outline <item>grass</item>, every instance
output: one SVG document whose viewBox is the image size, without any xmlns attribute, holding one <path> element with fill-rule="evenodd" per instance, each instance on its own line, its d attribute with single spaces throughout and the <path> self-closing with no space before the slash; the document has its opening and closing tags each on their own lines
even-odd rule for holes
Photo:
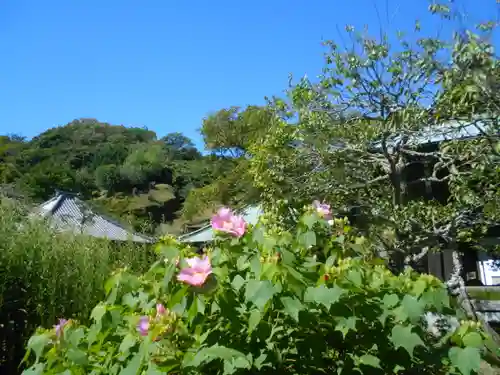
<svg viewBox="0 0 500 375">
<path fill-rule="evenodd" d="M 117 268 L 126 266 L 137 272 L 144 272 L 155 259 L 155 254 L 149 246 L 132 243 L 117 244 L 106 240 L 64 233 L 56 233 L 44 222 L 36 218 L 27 218 L 27 211 L 21 204 L 0 198 L 0 337 L 12 337 L 20 340 L 17 346 L 24 347 L 25 341 L 38 326 L 51 327 L 60 317 L 71 318 L 87 323 L 92 308 L 104 297 L 103 286 L 111 271 Z M 19 359 L 19 353 L 12 353 L 13 342 L 4 343 L 3 347 L 9 349 L 9 353 L 2 352 L 2 343 L 0 341 L 0 370 L 3 362 Z"/>
</svg>

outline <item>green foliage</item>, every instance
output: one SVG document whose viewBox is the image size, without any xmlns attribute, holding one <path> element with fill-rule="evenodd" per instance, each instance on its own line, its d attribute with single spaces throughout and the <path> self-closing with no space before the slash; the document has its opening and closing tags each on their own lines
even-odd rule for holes
<svg viewBox="0 0 500 375">
<path fill-rule="evenodd" d="M 97 168 L 95 172 L 95 178 L 96 186 L 100 189 L 106 191 L 112 191 L 119 186 L 121 181 L 121 177 L 120 172 L 117 166 L 113 164 L 109 165 L 102 165 Z"/>
<path fill-rule="evenodd" d="M 349 227 L 340 219 L 331 226 L 311 212 L 292 230 L 276 232 L 271 225 L 259 224 L 240 239 L 220 239 L 208 250 L 213 272 L 202 287 L 192 287 L 176 280 L 177 269 L 187 267 L 185 260 L 192 252 L 169 238 L 157 246 L 163 258 L 139 278 L 123 270 L 116 272 L 106 284 L 107 298 L 95 306 L 91 314 L 92 324 L 87 326 L 71 320 L 58 337 L 54 330 L 39 330 L 30 340 L 26 357 L 31 366 L 25 373 L 62 374 L 149 374 L 166 373 L 189 374 L 310 374 L 327 373 L 350 374 L 470 374 L 479 369 L 479 361 L 491 341 L 476 323 L 464 322 L 444 335 L 436 335 L 429 332 L 424 316 L 430 312 L 446 316 L 454 313 L 445 286 L 433 276 L 417 274 L 409 269 L 396 277 L 379 260 L 366 239 L 354 237 Z M 154 309 L 159 302 L 167 308 L 165 313 Z M 146 320 L 150 326 L 138 330 L 138 323 Z M 308 240 L 314 234 L 315 242 Z"/>
<path fill-rule="evenodd" d="M 192 220 L 200 212 L 204 212 L 220 205 L 227 205 L 233 207 L 238 207 L 256 203 L 260 200 L 260 190 L 255 187 L 253 176 L 249 173 L 250 167 L 251 150 L 254 144 L 258 144 L 265 136 L 268 130 L 276 122 L 276 117 L 270 109 L 256 106 L 249 106 L 242 110 L 238 107 L 233 107 L 217 111 L 204 119 L 201 130 L 206 148 L 212 152 L 212 165 L 214 178 L 210 183 L 192 190 L 187 196 L 182 209 L 182 216 L 188 220 Z M 220 158 L 215 158 L 216 154 Z"/>
<path fill-rule="evenodd" d="M 178 214 L 191 189 L 202 188 L 212 182 L 224 172 L 220 167 L 219 157 L 201 155 L 190 139 L 179 133 L 171 133 L 158 140 L 155 133 L 146 129 L 130 128 L 102 123 L 92 119 L 81 119 L 57 128 L 50 129 L 29 141 L 16 136 L 0 136 L 0 184 L 27 196 L 36 202 L 53 196 L 55 189 L 80 193 L 85 199 L 94 201 L 118 220 L 125 220 L 132 223 L 136 230 L 146 229 L 153 233 L 161 223 L 169 223 L 178 232 L 182 229 L 183 223 Z M 169 189 L 161 189 L 163 184 Z"/>
<path fill-rule="evenodd" d="M 401 33 L 395 40 L 384 34 L 378 38 L 347 28 L 353 46 L 344 49 L 332 41 L 326 41 L 325 67 L 318 81 L 314 82 L 304 78 L 289 88 L 287 100 L 275 98 L 270 102 L 275 112 L 283 117 L 269 131 L 264 141 L 253 145 L 250 171 L 267 207 L 275 209 L 284 223 L 290 218 L 290 208 L 295 209 L 314 199 L 324 199 L 332 203 L 336 214 L 348 216 L 356 228 L 369 237 L 379 247 L 398 257 L 445 247 L 456 251 L 458 241 L 468 241 L 475 245 L 490 225 L 499 223 L 500 185 L 499 154 L 498 89 L 498 63 L 491 47 L 483 38 L 470 32 L 457 35 L 453 41 L 422 37 L 412 44 Z M 434 4 L 430 11 L 448 17 L 447 8 Z M 289 118 L 297 119 L 296 123 L 290 123 Z M 281 202 L 281 207 L 276 207 L 275 201 Z"/>
<path fill-rule="evenodd" d="M 252 145 L 260 140 L 274 119 L 274 114 L 265 107 L 250 106 L 243 110 L 238 107 L 232 107 L 220 110 L 204 119 L 201 131 L 206 147 L 215 152 L 226 155 L 228 154 L 234 157 L 238 157 L 247 153 Z"/>
<path fill-rule="evenodd" d="M 26 208 L 12 201 L 1 199 L 0 204 L 0 367 L 6 373 L 15 373 L 22 357 L 22 352 L 28 338 L 38 326 L 51 327 L 62 315 L 86 322 L 93 306 L 104 297 L 102 285 L 116 267 L 128 266 L 131 271 L 138 272 L 146 270 L 155 259 L 155 254 L 147 247 L 129 243 L 115 244 L 108 241 L 54 232 L 43 222 L 34 218 L 27 218 Z"/>
</svg>

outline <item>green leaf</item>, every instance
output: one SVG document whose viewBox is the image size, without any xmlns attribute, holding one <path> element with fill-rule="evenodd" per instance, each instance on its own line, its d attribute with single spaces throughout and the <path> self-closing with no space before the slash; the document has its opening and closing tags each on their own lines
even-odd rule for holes
<svg viewBox="0 0 500 375">
<path fill-rule="evenodd" d="M 293 266 L 294 262 L 296 261 L 296 257 L 292 252 L 287 250 L 283 248 L 284 249 L 280 249 L 281 261 L 282 264 Z"/>
<path fill-rule="evenodd" d="M 390 339 L 397 350 L 400 347 L 404 348 L 408 352 L 410 356 L 413 356 L 414 348 L 417 346 L 424 346 L 423 342 L 419 336 L 416 333 L 412 332 L 412 328 L 408 326 L 395 325 L 392 330 Z"/>
<path fill-rule="evenodd" d="M 335 254 L 330 256 L 329 256 L 325 262 L 325 269 L 329 269 L 334 266 L 335 263 L 337 259 L 337 254 Z"/>
<path fill-rule="evenodd" d="M 280 271 L 277 265 L 273 263 L 264 263 L 262 267 L 261 276 L 261 278 L 272 280 L 273 276 Z"/>
<path fill-rule="evenodd" d="M 316 234 L 312 231 L 308 231 L 306 232 L 300 236 L 300 243 L 306 248 L 308 248 L 316 245 Z"/>
<path fill-rule="evenodd" d="M 483 340 L 480 334 L 476 332 L 468 332 L 463 338 L 463 344 L 468 347 L 481 348 L 483 347 Z"/>
<path fill-rule="evenodd" d="M 200 314 L 204 314 L 206 306 L 205 303 L 203 296 L 199 295 L 195 296 L 196 300 L 197 312 Z"/>
<path fill-rule="evenodd" d="M 339 301 L 341 296 L 344 292 L 342 289 L 335 285 L 331 288 L 322 285 L 318 287 L 308 287 L 305 292 L 304 301 L 307 302 L 312 302 L 324 305 L 328 310 L 331 306 L 331 305 Z"/>
<path fill-rule="evenodd" d="M 146 373 L 145 375 L 163 375 L 166 373 L 159 368 L 159 367 L 152 363 L 150 363 L 147 368 Z"/>
<path fill-rule="evenodd" d="M 126 293 L 122 298 L 122 304 L 123 304 L 131 308 L 131 309 L 135 309 L 135 308 L 139 303 L 140 302 L 138 298 L 136 297 L 131 293 Z"/>
<path fill-rule="evenodd" d="M 251 311 L 248 322 L 248 328 L 249 332 L 252 332 L 257 326 L 260 323 L 261 319 L 261 312 L 258 310 L 255 309 Z"/>
<path fill-rule="evenodd" d="M 378 368 L 380 368 L 380 362 L 379 358 L 369 354 L 362 355 L 364 356 L 359 357 L 359 363 L 364 365 L 373 367 Z"/>
<path fill-rule="evenodd" d="M 347 274 L 347 279 L 353 283 L 354 285 L 358 287 L 362 285 L 362 280 L 361 273 L 357 270 L 349 270 L 349 272 Z"/>
<path fill-rule="evenodd" d="M 176 259 L 177 255 L 166 265 L 165 270 L 163 281 L 163 286 L 164 290 L 167 290 L 177 269 L 174 259 Z"/>
<path fill-rule="evenodd" d="M 45 365 L 44 363 L 37 363 L 22 372 L 22 375 L 40 375 L 44 373 Z"/>
<path fill-rule="evenodd" d="M 87 364 L 87 356 L 85 352 L 79 349 L 70 348 L 67 353 L 67 358 L 71 361 L 75 363 L 76 365 L 83 366 Z"/>
<path fill-rule="evenodd" d="M 318 216 L 312 213 L 308 213 L 302 217 L 302 221 L 306 226 L 307 228 L 311 229 L 314 225 L 314 224 L 318 222 Z"/>
<path fill-rule="evenodd" d="M 427 287 L 427 283 L 423 280 L 422 279 L 418 279 L 413 285 L 412 293 L 419 297 L 421 296 Z"/>
<path fill-rule="evenodd" d="M 126 367 L 125 367 L 120 371 L 120 375 L 137 375 L 138 372 L 141 366 L 142 358 L 142 357 L 141 353 L 137 353 L 128 363 Z"/>
<path fill-rule="evenodd" d="M 399 303 L 399 297 L 395 294 L 385 294 L 383 299 L 383 303 L 386 308 L 391 308 L 395 306 Z"/>
<path fill-rule="evenodd" d="M 251 270 L 254 274 L 256 279 L 260 278 L 261 269 L 262 267 L 259 254 L 255 254 L 250 260 L 250 266 Z"/>
<path fill-rule="evenodd" d="M 243 362 L 239 362 L 239 365 L 244 365 L 249 367 L 246 368 L 250 368 L 251 364 L 243 353 L 234 349 L 223 346 L 215 345 L 208 348 L 203 348 L 197 352 L 195 356 L 191 359 L 182 364 L 186 367 L 198 367 L 202 364 L 212 361 L 216 359 L 221 359 L 230 363 L 234 363 L 234 359 L 243 359 Z"/>
<path fill-rule="evenodd" d="M 84 328 L 77 328 L 69 331 L 67 337 L 66 335 L 66 340 L 76 347 L 79 345 L 81 340 L 85 337 L 85 333 L 83 329 Z"/>
<path fill-rule="evenodd" d="M 232 286 L 235 291 L 238 292 L 241 288 L 244 285 L 245 281 L 240 275 L 236 275 L 231 283 Z"/>
<path fill-rule="evenodd" d="M 347 333 L 351 330 L 356 331 L 356 323 L 358 319 L 357 317 L 353 316 L 346 318 L 342 317 L 338 322 L 335 328 L 336 331 L 340 331 L 345 339 Z"/>
<path fill-rule="evenodd" d="M 264 239 L 264 229 L 260 226 L 259 226 L 255 228 L 252 233 L 252 241 L 258 244 L 259 244 L 263 243 Z"/>
<path fill-rule="evenodd" d="M 450 298 L 448 292 L 445 287 L 441 287 L 443 288 L 439 288 L 425 291 L 422 296 L 421 299 L 428 305 L 435 307 L 438 311 L 442 311 L 443 307 L 448 309 L 450 306 Z"/>
<path fill-rule="evenodd" d="M 129 349 L 133 347 L 136 343 L 137 342 L 136 338 L 133 334 L 129 333 L 124 337 L 124 338 L 121 343 L 119 349 L 119 350 L 121 353 L 125 353 L 129 351 Z"/>
<path fill-rule="evenodd" d="M 102 304 L 97 304 L 99 305 L 95 306 L 91 313 L 91 318 L 92 320 L 93 318 L 96 323 L 100 323 L 101 320 L 104 315 L 105 315 L 106 311 L 106 306 Z"/>
<path fill-rule="evenodd" d="M 253 366 L 259 370 L 261 369 L 264 363 L 264 362 L 267 358 L 267 354 L 263 353 L 261 353 L 254 361 Z"/>
<path fill-rule="evenodd" d="M 478 348 L 469 347 L 463 348 L 453 347 L 449 350 L 448 355 L 453 366 L 454 366 L 464 375 L 468 375 L 479 370 L 481 362 L 481 357 L 480 352 Z"/>
<path fill-rule="evenodd" d="M 283 304 L 284 308 L 284 312 L 298 322 L 299 320 L 299 312 L 303 310 L 304 308 L 303 304 L 297 299 L 296 298 L 288 297 L 283 297 L 282 296 L 281 301 Z"/>
<path fill-rule="evenodd" d="M 28 341 L 27 348 L 35 353 L 37 360 L 40 358 L 45 348 L 50 341 L 50 334 L 48 333 L 42 333 L 44 334 L 35 335 L 31 337 Z"/>
<path fill-rule="evenodd" d="M 237 270 L 242 271 L 248 268 L 249 268 L 249 259 L 248 255 L 240 255 L 242 256 L 238 257 L 236 266 Z"/>
<path fill-rule="evenodd" d="M 424 312 L 425 304 L 421 301 L 415 297 L 410 295 L 405 295 L 402 301 L 401 305 L 406 315 L 412 320 L 420 319 Z"/>
<path fill-rule="evenodd" d="M 251 302 L 261 310 L 262 310 L 267 302 L 274 296 L 275 290 L 273 284 L 268 280 L 258 281 L 260 280 L 249 280 L 246 286 L 245 294 L 245 298 L 247 302 Z"/>
</svg>

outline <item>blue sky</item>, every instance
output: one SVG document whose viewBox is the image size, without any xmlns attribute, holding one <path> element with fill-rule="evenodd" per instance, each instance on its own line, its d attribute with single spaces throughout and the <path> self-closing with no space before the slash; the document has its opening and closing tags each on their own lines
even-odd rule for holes
<svg viewBox="0 0 500 375">
<path fill-rule="evenodd" d="M 146 126 L 161 136 L 177 130 L 192 138 L 200 147 L 202 143 L 197 131 L 206 113 L 234 105 L 263 104 L 265 95 L 280 94 L 287 86 L 289 73 L 313 77 L 320 73 L 323 65 L 321 39 L 339 39 L 339 32 L 347 23 L 361 29 L 365 24 L 376 33 L 381 25 L 386 31 L 412 30 L 416 18 L 420 19 L 424 30 L 433 32 L 439 29 L 439 21 L 427 13 L 428 0 L 298 0 L 206 1 L 142 0 L 1 0 L 0 5 L 0 134 L 15 133 L 31 137 L 49 128 L 67 123 L 76 118 L 91 117 L 102 121 L 130 126 Z M 468 22 L 473 23 L 494 17 L 498 10 L 494 0 L 461 0 L 469 13 Z M 441 32 L 450 34 L 448 27 Z"/>
</svg>

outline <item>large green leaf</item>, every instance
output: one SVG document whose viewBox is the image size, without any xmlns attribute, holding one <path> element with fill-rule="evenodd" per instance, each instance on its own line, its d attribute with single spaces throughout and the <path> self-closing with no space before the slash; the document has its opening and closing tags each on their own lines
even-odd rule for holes
<svg viewBox="0 0 500 375">
<path fill-rule="evenodd" d="M 476 332 L 468 332 L 462 339 L 465 346 L 477 348 L 482 348 L 484 345 L 483 340 L 480 334 Z"/>
<path fill-rule="evenodd" d="M 425 306 L 423 302 L 417 298 L 413 296 L 409 295 L 405 295 L 401 303 L 401 307 L 408 318 L 413 321 L 420 318 L 423 315 Z"/>
<path fill-rule="evenodd" d="M 299 312 L 303 310 L 304 308 L 303 304 L 297 299 L 296 298 L 288 297 L 283 297 L 282 296 L 281 301 L 283 304 L 284 308 L 284 312 L 294 319 L 294 320 L 298 322 L 299 320 Z"/>
<path fill-rule="evenodd" d="M 236 364 L 240 366 L 240 368 L 251 368 L 251 363 L 243 353 L 237 350 L 223 346 L 215 345 L 210 347 L 199 350 L 193 358 L 187 362 L 183 363 L 185 367 L 197 367 L 204 363 L 212 361 L 216 359 L 221 359 L 225 362 L 229 362 L 231 364 Z"/>
<path fill-rule="evenodd" d="M 369 354 L 365 354 L 358 358 L 359 364 L 377 368 L 380 368 L 380 360 L 379 358 Z"/>
<path fill-rule="evenodd" d="M 470 347 L 462 348 L 454 347 L 450 349 L 448 354 L 452 364 L 464 375 L 468 375 L 479 370 L 481 362 L 481 357 L 480 352 L 478 348 Z"/>
<path fill-rule="evenodd" d="M 87 354 L 83 351 L 79 349 L 71 348 L 67 351 L 67 356 L 70 361 L 74 362 L 77 366 L 82 366 L 87 364 Z"/>
<path fill-rule="evenodd" d="M 317 287 L 311 287 L 307 288 L 304 297 L 304 302 L 312 302 L 323 305 L 328 309 L 330 308 L 332 304 L 337 303 L 340 299 L 344 292 L 344 290 L 339 287 L 335 285 L 331 288 L 324 285 L 321 285 Z"/>
<path fill-rule="evenodd" d="M 390 339 L 396 349 L 402 347 L 408 352 L 410 356 L 413 356 L 413 353 L 416 346 L 425 346 L 419 335 L 413 332 L 411 326 L 395 325 L 392 330 Z"/>
<path fill-rule="evenodd" d="M 142 363 L 142 356 L 140 353 L 136 353 L 124 368 L 120 371 L 119 375 L 137 375 Z"/>
<path fill-rule="evenodd" d="M 136 344 L 137 340 L 136 341 L 136 336 L 131 333 L 128 333 L 124 338 L 121 343 L 119 349 L 120 352 L 123 353 L 127 353 L 129 350 L 131 348 Z"/>
<path fill-rule="evenodd" d="M 240 275 L 236 275 L 232 281 L 231 284 L 233 288 L 237 293 L 245 283 L 245 281 Z"/>
<path fill-rule="evenodd" d="M 23 375 L 41 375 L 44 373 L 45 365 L 44 363 L 37 363 L 22 372 Z M 65 375 L 66 375 L 66 373 L 62 373 Z"/>
<path fill-rule="evenodd" d="M 270 280 L 249 280 L 247 283 L 245 293 L 245 298 L 247 302 L 251 302 L 261 310 L 263 309 L 265 305 L 273 296 L 276 290 Z"/>
<path fill-rule="evenodd" d="M 96 323 L 100 323 L 101 320 L 107 311 L 107 310 L 106 306 L 102 304 L 99 304 L 93 308 L 91 315 L 91 318 L 95 320 Z"/>
<path fill-rule="evenodd" d="M 51 340 L 50 334 L 48 333 L 42 333 L 44 334 L 35 335 L 31 337 L 28 341 L 27 348 L 35 353 L 37 360 L 41 356 L 45 348 Z"/>
<path fill-rule="evenodd" d="M 307 231 L 300 236 L 300 242 L 305 248 L 309 248 L 316 245 L 316 236 L 315 232 L 311 231 Z"/>
<path fill-rule="evenodd" d="M 399 303 L 399 297 L 395 294 L 385 294 L 383 299 L 383 303 L 386 308 L 391 308 L 395 306 Z"/>
<path fill-rule="evenodd" d="M 257 327 L 261 320 L 261 317 L 262 315 L 260 310 L 255 309 L 253 310 L 252 310 L 249 316 L 248 323 L 248 328 L 249 332 L 252 332 Z"/>
<path fill-rule="evenodd" d="M 356 323 L 358 319 L 357 317 L 353 316 L 347 318 L 343 317 L 340 319 L 335 327 L 335 330 L 341 332 L 344 338 L 345 338 L 349 331 L 355 331 L 356 329 Z"/>
</svg>

